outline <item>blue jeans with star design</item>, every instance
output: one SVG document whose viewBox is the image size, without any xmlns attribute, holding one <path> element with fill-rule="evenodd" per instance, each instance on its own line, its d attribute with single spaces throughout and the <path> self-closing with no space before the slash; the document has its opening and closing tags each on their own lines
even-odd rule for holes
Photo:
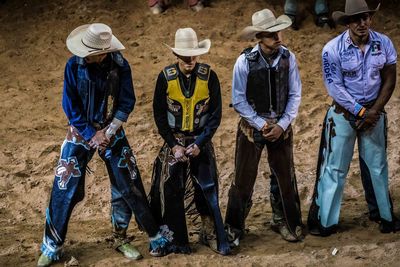
<svg viewBox="0 0 400 267">
<path fill-rule="evenodd" d="M 55 173 L 55 177 L 49 205 L 46 211 L 46 217 L 45 230 L 41 249 L 42 253 L 54 260 L 58 260 L 60 256 L 62 246 L 65 240 L 68 224 L 72 211 L 76 204 L 84 198 L 84 193 L 85 177 L 87 165 L 95 153 L 95 149 L 91 149 L 88 144 L 77 132 L 76 128 L 70 127 L 68 130 L 67 136 L 62 145 L 60 158 Z M 125 235 L 127 229 L 133 213 L 140 227 L 147 232 L 149 236 L 155 236 L 158 231 L 158 226 L 152 217 L 135 158 L 122 128 L 111 141 L 109 146 L 106 150 L 99 153 L 106 165 L 110 180 L 111 188 L 111 220 L 114 231 L 114 236 L 120 234 Z"/>
</svg>

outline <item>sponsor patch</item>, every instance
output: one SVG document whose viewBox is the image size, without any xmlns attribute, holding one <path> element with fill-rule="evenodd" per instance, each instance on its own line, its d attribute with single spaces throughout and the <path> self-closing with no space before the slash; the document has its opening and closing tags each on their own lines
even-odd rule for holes
<svg viewBox="0 0 400 267">
<path fill-rule="evenodd" d="M 329 60 L 329 56 L 328 52 L 325 52 L 323 55 L 323 68 L 325 79 L 329 84 L 333 82 L 333 78 L 332 75 L 336 75 L 336 63 L 330 63 Z"/>
<path fill-rule="evenodd" d="M 373 41 L 371 44 L 371 55 L 373 56 L 380 55 L 382 52 L 381 47 L 381 43 L 378 41 Z"/>
<path fill-rule="evenodd" d="M 353 78 L 357 76 L 357 72 L 355 71 L 343 71 L 342 73 L 344 77 Z"/>
</svg>

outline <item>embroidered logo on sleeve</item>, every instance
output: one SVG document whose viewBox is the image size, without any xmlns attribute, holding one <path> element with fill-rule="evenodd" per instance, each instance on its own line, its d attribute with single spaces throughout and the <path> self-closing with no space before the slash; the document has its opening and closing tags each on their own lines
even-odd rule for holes
<svg viewBox="0 0 400 267">
<path fill-rule="evenodd" d="M 76 157 L 68 157 L 68 160 L 62 159 L 60 159 L 60 160 L 57 167 L 56 166 L 55 176 L 59 178 L 58 182 L 58 186 L 60 190 L 65 190 L 67 189 L 67 185 L 71 177 L 80 177 L 81 175 L 81 171 L 79 170 L 79 166 L 78 161 Z"/>
<path fill-rule="evenodd" d="M 326 82 L 330 84 L 331 83 L 333 82 L 333 76 L 336 75 L 336 65 L 334 62 L 330 62 L 328 52 L 325 52 L 323 55 L 323 69 Z"/>
</svg>

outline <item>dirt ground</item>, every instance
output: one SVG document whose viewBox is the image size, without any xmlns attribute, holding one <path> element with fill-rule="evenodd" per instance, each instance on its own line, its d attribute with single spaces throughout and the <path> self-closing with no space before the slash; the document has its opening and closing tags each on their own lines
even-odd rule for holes
<svg viewBox="0 0 400 267">
<path fill-rule="evenodd" d="M 95 22 L 103 22 L 111 26 L 114 33 L 126 46 L 125 56 L 132 66 L 137 104 L 126 126 L 128 138 L 136 154 L 145 187 L 149 189 L 152 163 L 162 143 L 157 133 L 152 114 L 152 96 L 157 75 L 162 68 L 176 60 L 163 43 L 173 45 L 175 30 L 180 27 L 193 27 L 201 40 L 208 37 L 212 40 L 211 52 L 199 60 L 209 63 L 219 76 L 222 88 L 223 106 L 223 117 L 221 125 L 213 139 L 215 146 L 220 176 L 221 209 L 225 212 L 229 185 L 233 175 L 233 156 L 238 115 L 229 107 L 231 91 L 232 68 L 237 57 L 244 48 L 252 44 L 238 41 L 238 32 L 251 23 L 251 14 L 263 8 L 269 8 L 279 15 L 283 13 L 283 0 L 230 1 L 226 0 L 214 1 L 211 6 L 198 13 L 193 13 L 180 1 L 160 16 L 150 15 L 146 1 L 111 0 L 99 1 L 78 0 L 64 1 L 10 1 L 0 4 L 0 91 L 3 95 L 0 101 L 0 266 L 32 266 L 36 264 L 42 238 L 45 213 L 53 180 L 54 169 L 66 131 L 67 121 L 61 107 L 61 100 L 64 65 L 70 54 L 65 45 L 66 36 L 78 25 Z M 94 172 L 86 178 L 86 198 L 74 209 L 67 237 L 64 256 L 57 267 L 75 257 L 81 266 L 322 266 L 397 266 L 400 259 L 400 234 L 380 234 L 377 224 L 368 221 L 356 153 L 348 176 L 341 213 L 340 232 L 325 239 L 308 235 L 303 242 L 293 244 L 284 241 L 270 229 L 271 210 L 269 202 L 269 169 L 265 158 L 261 161 L 253 199 L 254 205 L 247 220 L 248 233 L 241 243 L 241 247 L 232 256 L 222 257 L 197 243 L 197 235 L 192 236 L 193 255 L 169 255 L 163 258 L 153 258 L 147 253 L 148 244 L 146 235 L 137 229 L 136 223 L 132 221 L 129 234 L 136 236 L 135 241 L 145 258 L 137 262 L 130 262 L 110 248 L 105 240 L 111 234 L 111 225 L 109 221 L 110 195 L 109 183 L 105 168 L 97 154 L 89 165 Z M 284 32 L 285 43 L 297 55 L 303 86 L 303 95 L 298 117 L 294 124 L 294 147 L 296 170 L 305 223 L 314 184 L 317 155 L 322 120 L 330 100 L 323 86 L 320 55 L 324 44 L 343 30 L 340 26 L 332 30 L 318 28 L 313 24 L 312 1 L 308 0 L 302 4 L 305 19 L 300 31 L 288 30 Z M 386 109 L 389 115 L 388 155 L 390 176 L 390 190 L 394 203 L 395 213 L 399 215 L 400 183 L 400 131 L 399 120 L 400 94 L 398 85 Z M 400 43 L 400 24 L 397 6 L 384 0 L 381 9 L 374 18 L 373 28 L 388 35 L 399 51 Z M 331 1 L 331 10 L 344 10 L 344 1 Z M 336 256 L 331 255 L 334 248 L 338 250 Z"/>
</svg>

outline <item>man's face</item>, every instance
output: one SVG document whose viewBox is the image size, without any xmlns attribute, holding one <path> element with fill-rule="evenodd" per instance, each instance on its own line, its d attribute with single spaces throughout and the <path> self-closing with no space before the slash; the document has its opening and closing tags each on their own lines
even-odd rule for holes
<svg viewBox="0 0 400 267">
<path fill-rule="evenodd" d="M 371 23 L 371 17 L 369 13 L 362 13 L 349 17 L 348 19 L 347 26 L 352 34 L 353 36 L 361 38 L 368 36 Z"/>
<path fill-rule="evenodd" d="M 187 74 L 191 73 L 194 68 L 198 58 L 198 56 L 183 56 L 177 55 L 178 60 L 178 64 L 181 71 L 185 74 Z"/>
<path fill-rule="evenodd" d="M 104 54 L 89 56 L 85 57 L 86 62 L 89 64 L 95 63 L 99 64 L 106 58 L 107 54 L 106 53 Z"/>
<path fill-rule="evenodd" d="M 280 31 L 276 32 L 264 32 L 258 33 L 256 37 L 259 39 L 260 39 L 260 43 L 270 50 L 275 50 L 279 48 L 279 47 L 282 43 L 282 35 Z"/>
</svg>

